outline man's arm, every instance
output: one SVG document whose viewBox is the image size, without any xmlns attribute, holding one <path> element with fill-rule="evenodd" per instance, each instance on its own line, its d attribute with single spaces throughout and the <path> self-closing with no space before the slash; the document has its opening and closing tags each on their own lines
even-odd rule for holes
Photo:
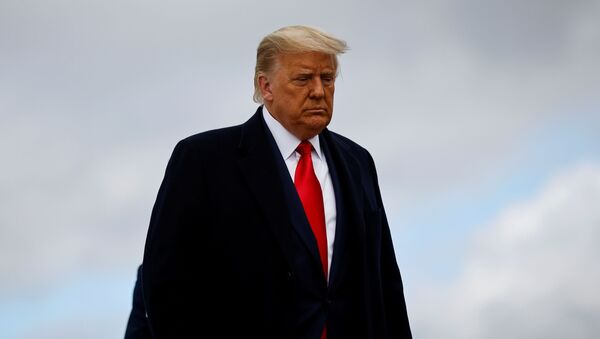
<svg viewBox="0 0 600 339">
<path fill-rule="evenodd" d="M 385 321 L 387 328 L 389 338 L 406 339 L 412 338 L 405 301 L 401 276 L 397 263 L 390 230 L 386 215 L 384 209 L 375 166 L 372 158 L 369 153 L 369 160 L 375 189 L 377 196 L 377 203 L 382 212 L 382 230 L 381 253 L 381 271 L 383 298 L 385 305 Z"/>
<path fill-rule="evenodd" d="M 206 257 L 198 253 L 203 250 L 203 240 L 197 229 L 202 226 L 203 201 L 200 180 L 202 175 L 198 155 L 183 140 L 175 148 L 171 157 L 153 209 L 145 247 L 142 276 L 143 295 L 151 331 L 155 338 L 170 338 L 183 337 L 193 327 L 199 326 L 197 312 L 192 312 L 197 305 L 198 295 L 203 283 L 194 276 L 195 271 L 189 263 L 194 259 L 194 265 L 202 266 L 198 258 Z"/>
</svg>

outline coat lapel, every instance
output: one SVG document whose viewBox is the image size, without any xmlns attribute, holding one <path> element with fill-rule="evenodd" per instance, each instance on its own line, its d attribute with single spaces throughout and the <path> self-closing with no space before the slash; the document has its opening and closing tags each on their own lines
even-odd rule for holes
<svg viewBox="0 0 600 339">
<path fill-rule="evenodd" d="M 255 196 L 268 221 L 269 225 L 279 242 L 281 248 L 290 266 L 292 266 L 294 254 L 290 245 L 292 240 L 290 232 L 292 228 L 296 231 L 316 264 L 320 265 L 317 245 L 292 182 L 287 173 L 287 169 L 273 138 L 262 117 L 262 107 L 260 107 L 252 118 L 242 125 L 242 133 L 238 147 L 240 154 L 238 164 L 251 190 Z"/>
<path fill-rule="evenodd" d="M 361 187 L 359 167 L 351 153 L 340 144 L 332 133 L 325 129 L 320 136 L 327 161 L 335 192 L 337 213 L 336 222 L 336 231 L 329 283 L 329 289 L 332 290 L 336 288 L 341 279 L 344 265 L 351 264 L 344 259 L 347 255 L 346 245 L 348 241 L 348 227 L 356 225 L 360 239 L 364 239 L 365 231 L 362 204 L 359 203 L 363 193 Z"/>
</svg>

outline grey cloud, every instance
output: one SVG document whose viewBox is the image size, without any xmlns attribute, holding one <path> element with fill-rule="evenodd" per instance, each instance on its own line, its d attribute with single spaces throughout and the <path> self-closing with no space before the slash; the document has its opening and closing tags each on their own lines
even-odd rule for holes
<svg viewBox="0 0 600 339">
<path fill-rule="evenodd" d="M 466 2 L 434 6 L 430 16 L 425 18 L 427 28 L 413 31 L 418 38 L 393 44 L 382 53 L 370 53 L 368 49 L 345 56 L 344 70 L 353 69 L 343 74 L 338 100 L 336 124 L 369 146 L 382 166 L 382 177 L 389 186 L 409 186 L 407 194 L 413 197 L 423 191 L 427 196 L 478 182 L 482 184 L 490 178 L 485 176 L 513 159 L 527 138 L 554 121 L 568 121 L 586 125 L 599 125 L 599 120 L 594 113 L 598 106 L 597 93 L 600 89 L 600 48 L 600 29 L 592 13 L 600 13 L 600 6 L 593 3 L 578 3 L 567 9 L 547 9 L 539 2 L 518 6 L 540 7 L 533 18 L 519 16 L 511 17 L 520 27 L 537 18 L 547 30 L 539 28 L 540 33 L 532 37 L 514 33 L 520 48 L 508 48 L 503 55 L 457 28 L 461 24 L 484 30 L 490 25 L 498 28 L 490 32 L 490 45 L 510 30 L 520 31 L 506 20 L 512 3 L 488 2 L 478 5 L 507 8 L 482 22 Z M 532 42 L 542 38 L 553 52 L 543 52 Z M 583 102 L 590 108 L 581 108 Z"/>
<path fill-rule="evenodd" d="M 600 278 L 600 271 L 596 262 L 600 254 L 596 242 L 599 236 L 600 213 L 596 207 L 596 202 L 600 197 L 600 167 L 592 164 L 583 164 L 555 177 L 538 193 L 528 201 L 524 201 L 506 209 L 475 238 L 468 254 L 465 269 L 452 285 L 425 288 L 415 307 L 417 314 L 417 333 L 422 330 L 425 338 L 439 337 L 468 339 L 477 338 L 595 338 L 599 330 L 598 315 L 600 308 L 600 299 L 595 291 Z"/>
<path fill-rule="evenodd" d="M 449 9 L 453 14 L 453 24 L 458 34 L 470 47 L 479 52 L 485 54 L 487 58 L 498 61 L 509 59 L 513 62 L 526 63 L 547 62 L 563 57 L 570 47 L 572 31 L 582 17 L 582 13 L 589 11 L 594 12 L 598 10 L 597 2 L 588 0 L 572 1 L 555 0 L 547 1 L 542 0 L 524 1 L 492 1 L 484 2 L 467 0 L 458 2 Z"/>
</svg>

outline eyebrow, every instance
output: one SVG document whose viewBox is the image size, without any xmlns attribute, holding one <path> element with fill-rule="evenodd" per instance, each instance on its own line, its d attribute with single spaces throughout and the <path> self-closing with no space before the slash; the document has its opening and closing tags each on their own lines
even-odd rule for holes
<svg viewBox="0 0 600 339">
<path fill-rule="evenodd" d="M 295 75 L 313 75 L 316 73 L 311 70 L 306 69 L 302 69 L 292 73 Z M 334 75 L 336 71 L 332 70 L 325 70 L 317 74 L 322 75 Z"/>
</svg>

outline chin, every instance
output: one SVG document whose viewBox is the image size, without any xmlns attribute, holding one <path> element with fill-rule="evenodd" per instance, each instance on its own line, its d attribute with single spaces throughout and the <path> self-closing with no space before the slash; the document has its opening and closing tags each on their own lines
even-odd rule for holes
<svg viewBox="0 0 600 339">
<path fill-rule="evenodd" d="M 328 123 L 327 121 L 327 123 L 315 124 L 311 125 L 310 127 L 306 128 L 304 132 L 304 136 L 303 140 L 312 138 L 320 133 L 327 127 Z"/>
<path fill-rule="evenodd" d="M 319 134 L 322 130 L 326 128 L 332 118 L 328 115 L 326 116 L 324 115 L 314 115 L 306 119 L 300 120 L 295 129 L 296 133 L 292 133 L 302 140 L 309 139 Z"/>
</svg>

